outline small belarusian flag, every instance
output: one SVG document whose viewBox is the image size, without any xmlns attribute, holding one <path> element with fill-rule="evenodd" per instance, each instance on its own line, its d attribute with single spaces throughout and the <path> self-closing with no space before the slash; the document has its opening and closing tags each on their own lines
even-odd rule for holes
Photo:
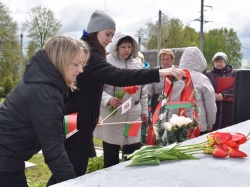
<svg viewBox="0 0 250 187">
<path fill-rule="evenodd" d="M 77 132 L 78 132 L 77 127 L 77 114 L 79 113 L 71 113 L 73 114 L 65 115 L 64 118 L 63 125 L 66 137 L 67 138 L 68 138 Z"/>
<path fill-rule="evenodd" d="M 139 131 L 139 129 L 141 125 L 142 121 L 138 122 L 135 122 L 128 124 L 125 125 L 125 130 L 124 128 L 123 136 L 137 136 Z"/>
<path fill-rule="evenodd" d="M 124 102 L 121 106 L 122 106 L 121 115 L 122 115 L 127 112 L 127 111 L 131 109 L 131 105 L 132 99 L 131 101 L 132 97 L 129 98 L 129 99 Z"/>
</svg>

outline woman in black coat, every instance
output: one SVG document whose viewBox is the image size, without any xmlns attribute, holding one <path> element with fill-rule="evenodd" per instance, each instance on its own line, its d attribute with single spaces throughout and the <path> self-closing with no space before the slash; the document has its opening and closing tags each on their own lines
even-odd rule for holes
<svg viewBox="0 0 250 187">
<path fill-rule="evenodd" d="M 177 76 L 180 72 L 180 70 L 173 68 L 161 70 L 157 69 L 146 69 L 140 70 L 120 69 L 115 67 L 106 62 L 106 56 L 105 47 L 111 42 L 115 32 L 115 23 L 113 19 L 103 11 L 96 10 L 92 15 L 88 24 L 87 33 L 85 30 L 81 39 L 89 44 L 90 48 L 90 57 L 84 69 L 84 73 L 77 77 L 77 86 L 79 90 L 75 92 L 70 92 L 65 104 L 66 110 L 66 114 L 70 114 L 76 112 L 78 112 L 77 124 L 79 132 L 70 137 L 65 143 L 65 147 L 71 162 L 74 167 L 77 176 L 85 175 L 89 158 L 96 156 L 93 140 L 93 132 L 98 122 L 100 111 L 100 106 L 104 84 L 122 87 L 122 86 L 139 85 L 155 82 L 159 82 L 159 77 L 169 75 Z M 54 184 L 53 175 L 50 179 L 50 184 Z"/>
<path fill-rule="evenodd" d="M 23 79 L 17 85 L 7 96 L 3 104 L 0 108 L 0 187 L 28 187 L 24 171 L 25 167 L 24 161 L 28 160 L 35 154 L 42 149 L 45 161 L 54 176 L 57 182 L 60 182 L 77 177 L 69 160 L 64 146 L 65 138 L 62 123 L 64 115 L 64 99 L 67 94 L 69 87 L 75 89 L 74 83 L 77 75 L 83 71 L 81 67 L 86 63 L 89 53 L 86 43 L 64 36 L 57 36 L 48 40 L 45 44 L 43 50 L 39 50 L 31 59 L 27 64 Z"/>
</svg>

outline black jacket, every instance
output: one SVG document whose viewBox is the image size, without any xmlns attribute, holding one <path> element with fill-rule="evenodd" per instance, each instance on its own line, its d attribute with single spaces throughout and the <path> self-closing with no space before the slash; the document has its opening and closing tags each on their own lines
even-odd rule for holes
<svg viewBox="0 0 250 187">
<path fill-rule="evenodd" d="M 90 48 L 90 57 L 85 67 L 84 68 L 84 72 L 77 77 L 77 86 L 79 90 L 74 92 L 70 92 L 65 104 L 66 115 L 74 112 L 78 112 L 78 118 L 77 123 L 79 132 L 78 132 L 66 140 L 65 147 L 68 155 L 76 156 L 80 156 L 93 157 L 96 155 L 93 142 L 93 132 L 96 126 L 99 117 L 100 111 L 100 106 L 102 94 L 104 83 L 115 86 L 120 86 L 118 87 L 133 85 L 141 85 L 153 82 L 159 82 L 159 69 L 148 69 L 138 70 L 124 69 L 120 69 L 106 62 L 98 49 L 92 47 L 91 42 L 88 36 L 83 36 L 82 39 L 89 44 Z"/>
<path fill-rule="evenodd" d="M 64 98 L 67 94 L 68 88 L 62 76 L 48 58 L 42 51 L 38 51 L 27 64 L 23 80 L 22 79 L 6 98 L 0 109 L 0 172 L 15 171 L 24 169 L 24 161 L 29 159 L 37 152 L 42 149 L 45 159 L 45 161 L 58 182 L 64 181 L 75 177 L 75 173 L 71 164 L 70 163 L 64 147 L 65 137 L 62 125 L 62 123 L 64 112 Z"/>
</svg>

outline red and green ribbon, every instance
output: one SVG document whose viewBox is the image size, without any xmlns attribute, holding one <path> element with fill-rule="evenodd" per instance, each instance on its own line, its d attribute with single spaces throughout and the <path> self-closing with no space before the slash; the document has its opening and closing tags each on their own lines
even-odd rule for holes
<svg viewBox="0 0 250 187">
<path fill-rule="evenodd" d="M 198 106 L 194 97 L 194 87 L 192 81 L 191 76 L 188 70 L 183 70 L 184 74 L 185 72 L 186 79 L 184 80 L 185 86 L 181 93 L 180 102 L 170 102 L 171 94 L 172 96 L 173 87 L 173 83 L 174 77 L 172 76 L 166 76 L 164 83 L 163 94 L 167 99 L 167 109 L 181 108 L 179 110 L 179 115 L 187 117 L 186 116 L 185 112 L 185 108 L 193 107 L 193 111 L 192 113 L 195 120 L 197 121 L 198 115 L 196 110 L 194 108 Z M 159 118 L 159 112 L 161 108 L 162 102 L 161 100 L 157 105 L 156 109 L 153 115 L 151 123 L 148 130 L 148 134 L 146 140 L 146 144 L 149 145 L 156 145 L 156 136 L 153 129 L 153 126 L 155 123 Z"/>
<path fill-rule="evenodd" d="M 65 115 L 64 118 L 63 125 L 65 133 L 65 135 L 67 135 L 77 129 L 77 114 L 79 113 L 71 113 L 73 114 Z"/>
</svg>

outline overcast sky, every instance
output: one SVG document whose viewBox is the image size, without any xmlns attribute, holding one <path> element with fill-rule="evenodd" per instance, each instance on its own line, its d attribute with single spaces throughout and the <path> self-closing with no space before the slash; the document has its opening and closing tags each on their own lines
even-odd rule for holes
<svg viewBox="0 0 250 187">
<path fill-rule="evenodd" d="M 86 29 L 90 16 L 97 8 L 106 11 L 116 21 L 117 27 L 117 31 L 123 31 L 129 33 L 137 40 L 135 34 L 138 29 L 145 26 L 146 22 L 151 21 L 155 22 L 158 18 L 159 10 L 170 18 L 178 18 L 182 21 L 184 25 L 188 24 L 197 31 L 200 31 L 200 21 L 193 21 L 200 18 L 201 0 L 121 0 L 69 0 L 0 0 L 3 3 L 10 9 L 12 18 L 20 25 L 24 22 L 28 12 L 34 7 L 40 5 L 49 8 L 56 14 L 56 18 L 61 22 L 62 26 L 61 33 L 76 38 L 80 38 L 82 34 L 82 30 Z M 231 28 L 238 33 L 237 34 L 242 44 L 243 59 L 250 59 L 250 0 L 204 0 L 204 5 L 213 7 L 204 7 L 204 19 L 211 22 L 204 24 L 203 30 L 208 31 L 212 29 L 225 27 L 229 29 Z M 28 38 L 23 39 L 27 42 Z"/>
</svg>

